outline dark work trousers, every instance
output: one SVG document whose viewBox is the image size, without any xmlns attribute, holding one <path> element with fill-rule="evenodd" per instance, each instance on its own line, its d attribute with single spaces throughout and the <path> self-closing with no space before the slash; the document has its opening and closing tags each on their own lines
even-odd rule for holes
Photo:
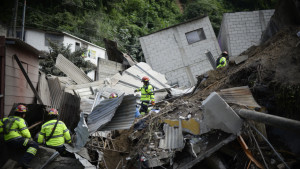
<svg viewBox="0 0 300 169">
<path fill-rule="evenodd" d="M 148 107 L 149 101 L 142 101 L 141 105 L 140 110 L 139 110 L 141 114 L 143 113 L 147 114 L 148 110 Z"/>
<path fill-rule="evenodd" d="M 23 156 L 20 162 L 22 164 L 28 165 L 32 159 L 35 155 L 39 147 L 37 143 L 33 141 L 28 139 L 29 138 L 22 138 L 24 137 L 16 139 L 15 139 L 7 141 L 6 143 L 9 148 L 15 149 L 19 149 L 26 150 L 26 151 Z"/>
<path fill-rule="evenodd" d="M 58 147 L 52 146 L 47 146 L 46 144 L 46 148 L 47 147 L 54 149 L 59 152 L 59 154 L 63 157 L 68 157 L 75 158 L 75 155 L 74 154 L 67 151 L 63 145 L 61 146 L 56 146 Z"/>
</svg>

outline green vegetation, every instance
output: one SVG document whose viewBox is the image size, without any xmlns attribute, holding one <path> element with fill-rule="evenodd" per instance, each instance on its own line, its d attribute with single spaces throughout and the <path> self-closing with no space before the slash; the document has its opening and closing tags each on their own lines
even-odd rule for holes
<svg viewBox="0 0 300 169">
<path fill-rule="evenodd" d="M 116 41 L 122 51 L 131 55 L 139 61 L 143 61 L 143 55 L 138 38 L 166 27 L 197 17 L 204 15 L 208 15 L 212 23 L 214 29 L 217 35 L 221 23 L 223 12 L 245 11 L 274 8 L 275 0 L 42 0 L 27 0 L 26 21 L 26 28 L 36 28 L 54 31 L 65 31 L 103 47 L 104 47 L 103 37 L 105 38 Z M 10 26 L 12 22 L 12 9 L 14 6 L 14 0 L 1 0 L 0 5 L 2 8 L 0 17 L 0 21 L 6 25 Z M 19 0 L 18 15 L 17 25 L 21 26 L 22 19 L 23 1 Z M 183 6 L 183 12 L 180 12 L 179 6 Z"/>
<path fill-rule="evenodd" d="M 70 44 L 69 46 L 59 45 L 50 41 L 49 42 L 50 48 L 50 52 L 49 53 L 45 53 L 45 59 L 41 60 L 39 64 L 41 66 L 40 70 L 47 74 L 50 74 L 60 76 L 65 76 L 65 74 L 59 70 L 59 69 L 54 66 L 57 58 L 58 54 L 61 54 L 73 63 L 78 67 L 80 68 L 86 73 L 90 72 L 91 70 L 95 70 L 96 66 L 89 61 L 85 61 L 83 57 L 82 58 L 82 54 L 86 52 L 86 49 L 83 48 L 75 51 L 76 52 L 71 52 L 70 49 Z"/>
</svg>

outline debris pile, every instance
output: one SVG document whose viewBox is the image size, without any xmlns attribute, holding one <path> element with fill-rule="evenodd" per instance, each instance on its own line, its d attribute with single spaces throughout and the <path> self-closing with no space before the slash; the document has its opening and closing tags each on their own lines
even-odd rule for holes
<svg viewBox="0 0 300 169">
<path fill-rule="evenodd" d="M 159 103 L 160 113 L 153 112 L 149 115 L 137 120 L 132 128 L 127 131 L 120 131 L 113 136 L 113 141 L 119 142 L 122 137 L 122 144 L 128 146 L 124 152 L 118 153 L 104 153 L 104 160 L 119 159 L 122 164 L 128 168 L 148 168 L 160 166 L 164 168 L 190 168 L 194 167 L 211 168 L 218 163 L 222 164 L 221 168 L 246 168 L 251 166 L 261 168 L 299 168 L 299 156 L 300 150 L 296 142 L 300 138 L 299 133 L 279 129 L 275 126 L 266 126 L 261 123 L 244 121 L 242 130 L 237 127 L 231 128 L 223 123 L 233 121 L 233 117 L 226 119 L 229 115 L 222 116 L 225 110 L 232 108 L 233 112 L 238 109 L 245 109 L 273 114 L 296 120 L 300 120 L 299 112 L 300 80 L 299 70 L 300 48 L 296 46 L 299 40 L 296 34 L 300 27 L 284 29 L 263 45 L 250 48 L 240 55 L 248 57 L 242 61 L 230 63 L 228 67 L 208 72 L 204 81 L 204 76 L 199 76 L 195 91 L 186 95 L 182 95 L 174 99 L 166 99 Z M 219 117 L 213 116 L 213 120 L 206 123 L 209 118 L 209 111 L 205 108 L 206 98 L 215 90 L 229 104 Z M 109 162 L 102 168 L 120 168 L 117 162 Z M 264 141 L 263 137 L 271 139 L 276 147 L 274 150 Z M 279 132 L 285 136 L 278 139 Z M 257 128 L 261 135 L 256 133 Z M 216 108 L 212 103 L 210 107 Z M 128 140 L 123 141 L 126 136 Z M 284 142 L 287 146 L 282 146 Z M 211 126 L 219 126 L 214 128 Z"/>
</svg>

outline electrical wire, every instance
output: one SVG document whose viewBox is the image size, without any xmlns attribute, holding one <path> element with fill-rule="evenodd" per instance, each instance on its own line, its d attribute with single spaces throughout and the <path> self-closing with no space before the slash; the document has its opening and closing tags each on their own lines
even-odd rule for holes
<svg viewBox="0 0 300 169">
<path fill-rule="evenodd" d="M 282 158 L 271 144 L 264 136 L 263 134 L 250 123 L 248 121 L 249 126 L 253 129 L 267 142 L 270 147 L 274 152 L 277 157 L 283 162 L 287 169 L 291 169 L 289 167 Z"/>
</svg>

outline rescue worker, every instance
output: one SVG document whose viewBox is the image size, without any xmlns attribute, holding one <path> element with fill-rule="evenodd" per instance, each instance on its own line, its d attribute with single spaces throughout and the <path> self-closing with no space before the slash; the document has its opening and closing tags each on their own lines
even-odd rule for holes
<svg viewBox="0 0 300 169">
<path fill-rule="evenodd" d="M 227 51 L 223 51 L 221 55 L 216 61 L 216 68 L 218 68 L 225 67 L 227 64 L 228 59 L 228 55 Z"/>
<path fill-rule="evenodd" d="M 39 145 L 44 143 L 47 147 L 52 148 L 59 152 L 61 156 L 69 156 L 68 152 L 65 151 L 65 147 L 63 146 L 65 142 L 69 144 L 71 143 L 71 137 L 68 129 L 64 123 L 64 122 L 58 120 L 58 116 L 59 114 L 57 110 L 53 108 L 51 108 L 48 113 L 48 117 L 49 121 L 48 121 L 42 125 L 41 130 L 38 137 L 38 141 Z"/>
<path fill-rule="evenodd" d="M 115 93 L 111 93 L 109 97 L 110 99 L 113 98 L 115 98 L 119 96 Z"/>
<path fill-rule="evenodd" d="M 22 149 L 26 150 L 26 151 L 22 158 L 20 162 L 22 166 L 22 168 L 31 168 L 29 164 L 32 159 L 36 154 L 39 147 L 37 143 L 33 141 L 33 140 L 29 131 L 27 127 L 27 125 L 24 119 L 26 115 L 27 110 L 26 106 L 19 104 L 16 108 L 13 116 L 11 116 L 4 118 L 0 120 L 0 133 L 4 133 L 4 138 L 6 145 L 10 148 L 18 149 Z"/>
<path fill-rule="evenodd" d="M 153 89 L 152 85 L 149 84 L 149 79 L 150 81 L 149 77 L 145 76 L 142 79 L 143 85 L 144 83 L 143 87 L 140 88 L 135 90 L 135 92 L 137 92 L 141 91 L 141 98 L 140 100 L 142 101 L 140 110 L 139 110 L 141 114 L 141 115 L 145 115 L 148 111 L 148 105 L 150 102 L 153 106 L 155 105 L 155 101 L 154 96 Z"/>
</svg>

